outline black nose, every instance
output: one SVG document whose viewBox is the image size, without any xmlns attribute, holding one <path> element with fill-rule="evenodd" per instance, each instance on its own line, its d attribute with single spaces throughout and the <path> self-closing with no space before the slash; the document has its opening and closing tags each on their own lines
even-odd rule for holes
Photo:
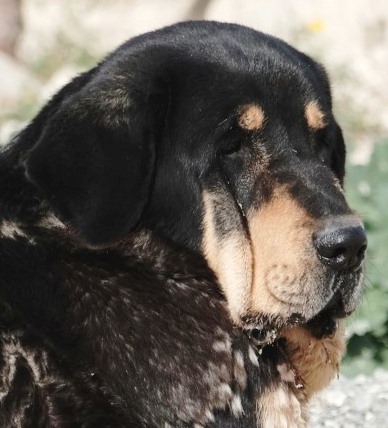
<svg viewBox="0 0 388 428">
<path fill-rule="evenodd" d="M 367 246 L 367 240 L 364 229 L 358 219 L 352 216 L 343 216 L 345 217 L 334 218 L 326 221 L 323 227 L 313 235 L 313 242 L 320 260 L 326 265 L 336 270 L 353 270 L 359 267 L 364 257 Z"/>
</svg>

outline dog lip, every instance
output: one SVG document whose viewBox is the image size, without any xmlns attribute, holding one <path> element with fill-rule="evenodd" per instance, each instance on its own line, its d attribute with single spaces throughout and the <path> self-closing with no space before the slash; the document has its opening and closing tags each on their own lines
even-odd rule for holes
<svg viewBox="0 0 388 428">
<path fill-rule="evenodd" d="M 298 313 L 293 313 L 289 318 L 288 322 L 292 324 L 292 325 L 301 324 L 306 322 L 306 318 L 300 314 Z"/>
<path fill-rule="evenodd" d="M 336 293 L 332 299 L 328 303 L 321 311 L 306 323 L 305 322 L 304 327 L 317 339 L 324 339 L 322 338 L 333 336 L 336 331 L 338 327 L 338 321 L 350 315 L 344 308 L 342 297 L 340 293 Z"/>
<path fill-rule="evenodd" d="M 309 330 L 314 337 L 321 338 L 329 336 L 335 332 L 338 321 L 347 317 L 354 311 L 349 311 L 345 304 L 344 297 L 341 291 L 344 282 L 339 281 L 339 286 L 334 292 L 332 296 L 326 304 L 320 310 L 310 317 L 307 317 L 297 309 L 287 319 L 266 317 L 258 314 L 247 314 L 241 317 L 242 328 L 249 338 L 252 343 L 261 348 L 274 342 L 279 332 L 283 327 L 299 325 Z"/>
</svg>

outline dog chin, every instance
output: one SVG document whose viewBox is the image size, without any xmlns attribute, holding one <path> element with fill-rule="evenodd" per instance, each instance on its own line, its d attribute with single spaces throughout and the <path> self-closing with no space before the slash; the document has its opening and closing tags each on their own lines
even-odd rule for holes
<svg viewBox="0 0 388 428">
<path fill-rule="evenodd" d="M 339 320 L 347 317 L 352 314 L 358 305 L 359 301 L 359 294 L 355 288 L 351 295 L 348 295 L 338 286 L 337 291 L 325 306 L 317 313 L 313 316 L 308 318 L 298 314 L 294 314 L 288 319 L 287 326 L 298 324 L 305 328 L 311 335 L 317 339 L 321 339 L 326 337 L 333 336 L 337 329 Z"/>
<path fill-rule="evenodd" d="M 318 339 L 333 336 L 337 330 L 339 321 L 352 313 L 357 305 L 344 304 L 343 297 L 338 291 L 323 308 L 314 315 L 308 314 L 293 313 L 287 318 L 279 317 L 262 314 L 254 316 L 246 316 L 242 318 L 244 329 L 254 344 L 261 347 L 271 344 L 277 340 L 281 335 L 282 330 L 292 326 L 299 325 L 311 334 L 314 338 Z"/>
<path fill-rule="evenodd" d="M 292 326 L 299 325 L 312 335 L 315 339 L 321 339 L 332 336 L 336 333 L 338 326 L 340 320 L 347 317 L 352 314 L 357 307 L 361 299 L 363 288 L 363 267 L 351 274 L 338 276 L 331 285 L 335 291 L 329 300 L 322 303 L 320 307 L 314 308 L 311 304 L 306 312 L 294 311 L 290 308 L 288 316 L 262 314 L 252 314 L 246 315 L 241 318 L 241 324 L 251 340 L 255 345 L 261 348 L 276 341 L 281 336 L 281 332 L 285 329 Z"/>
<path fill-rule="evenodd" d="M 317 339 L 320 339 L 334 335 L 337 329 L 339 320 L 344 318 L 350 314 L 345 311 L 343 302 L 340 295 L 338 296 L 334 296 L 327 306 L 311 319 L 305 323 L 303 323 L 303 327 L 314 337 Z"/>
<path fill-rule="evenodd" d="M 303 314 L 293 314 L 288 320 L 287 325 L 298 324 L 304 326 L 315 338 L 319 339 L 333 335 L 337 329 L 338 321 L 351 315 L 359 305 L 362 296 L 363 288 L 363 269 L 362 266 L 359 270 L 352 273 L 339 276 L 336 278 L 334 286 L 334 294 L 330 299 L 321 309 L 311 316 L 303 316 Z"/>
</svg>

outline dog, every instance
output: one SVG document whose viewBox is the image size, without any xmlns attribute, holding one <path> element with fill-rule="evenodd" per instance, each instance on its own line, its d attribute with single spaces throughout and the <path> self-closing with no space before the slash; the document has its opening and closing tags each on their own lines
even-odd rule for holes
<svg viewBox="0 0 388 428">
<path fill-rule="evenodd" d="M 239 25 L 200 21 L 181 23 L 131 39 L 90 70 L 73 79 L 47 103 L 33 121 L 0 151 L 0 266 L 0 346 L 0 424 L 4 427 L 306 427 L 309 398 L 335 378 L 344 348 L 344 319 L 354 311 L 362 296 L 364 257 L 367 241 L 360 217 L 348 207 L 343 190 L 345 149 L 342 132 L 333 115 L 330 86 L 323 66 L 276 38 Z"/>
</svg>

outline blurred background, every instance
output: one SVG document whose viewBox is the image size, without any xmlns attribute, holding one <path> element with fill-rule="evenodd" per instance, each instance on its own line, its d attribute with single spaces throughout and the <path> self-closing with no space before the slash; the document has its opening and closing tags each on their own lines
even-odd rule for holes
<svg viewBox="0 0 388 428">
<path fill-rule="evenodd" d="M 388 4 L 386 0 L 229 0 L 0 0 L 0 143 L 4 144 L 33 117 L 49 97 L 72 77 L 93 65 L 108 52 L 127 39 L 137 34 L 179 21 L 190 19 L 205 19 L 240 23 L 277 36 L 317 59 L 326 66 L 332 81 L 336 114 L 348 144 L 348 167 L 346 189 L 351 205 L 360 212 L 365 222 L 368 233 L 367 293 L 362 306 L 348 323 L 348 349 L 342 372 L 349 376 L 361 373 L 370 374 L 378 367 L 388 368 Z"/>
</svg>

